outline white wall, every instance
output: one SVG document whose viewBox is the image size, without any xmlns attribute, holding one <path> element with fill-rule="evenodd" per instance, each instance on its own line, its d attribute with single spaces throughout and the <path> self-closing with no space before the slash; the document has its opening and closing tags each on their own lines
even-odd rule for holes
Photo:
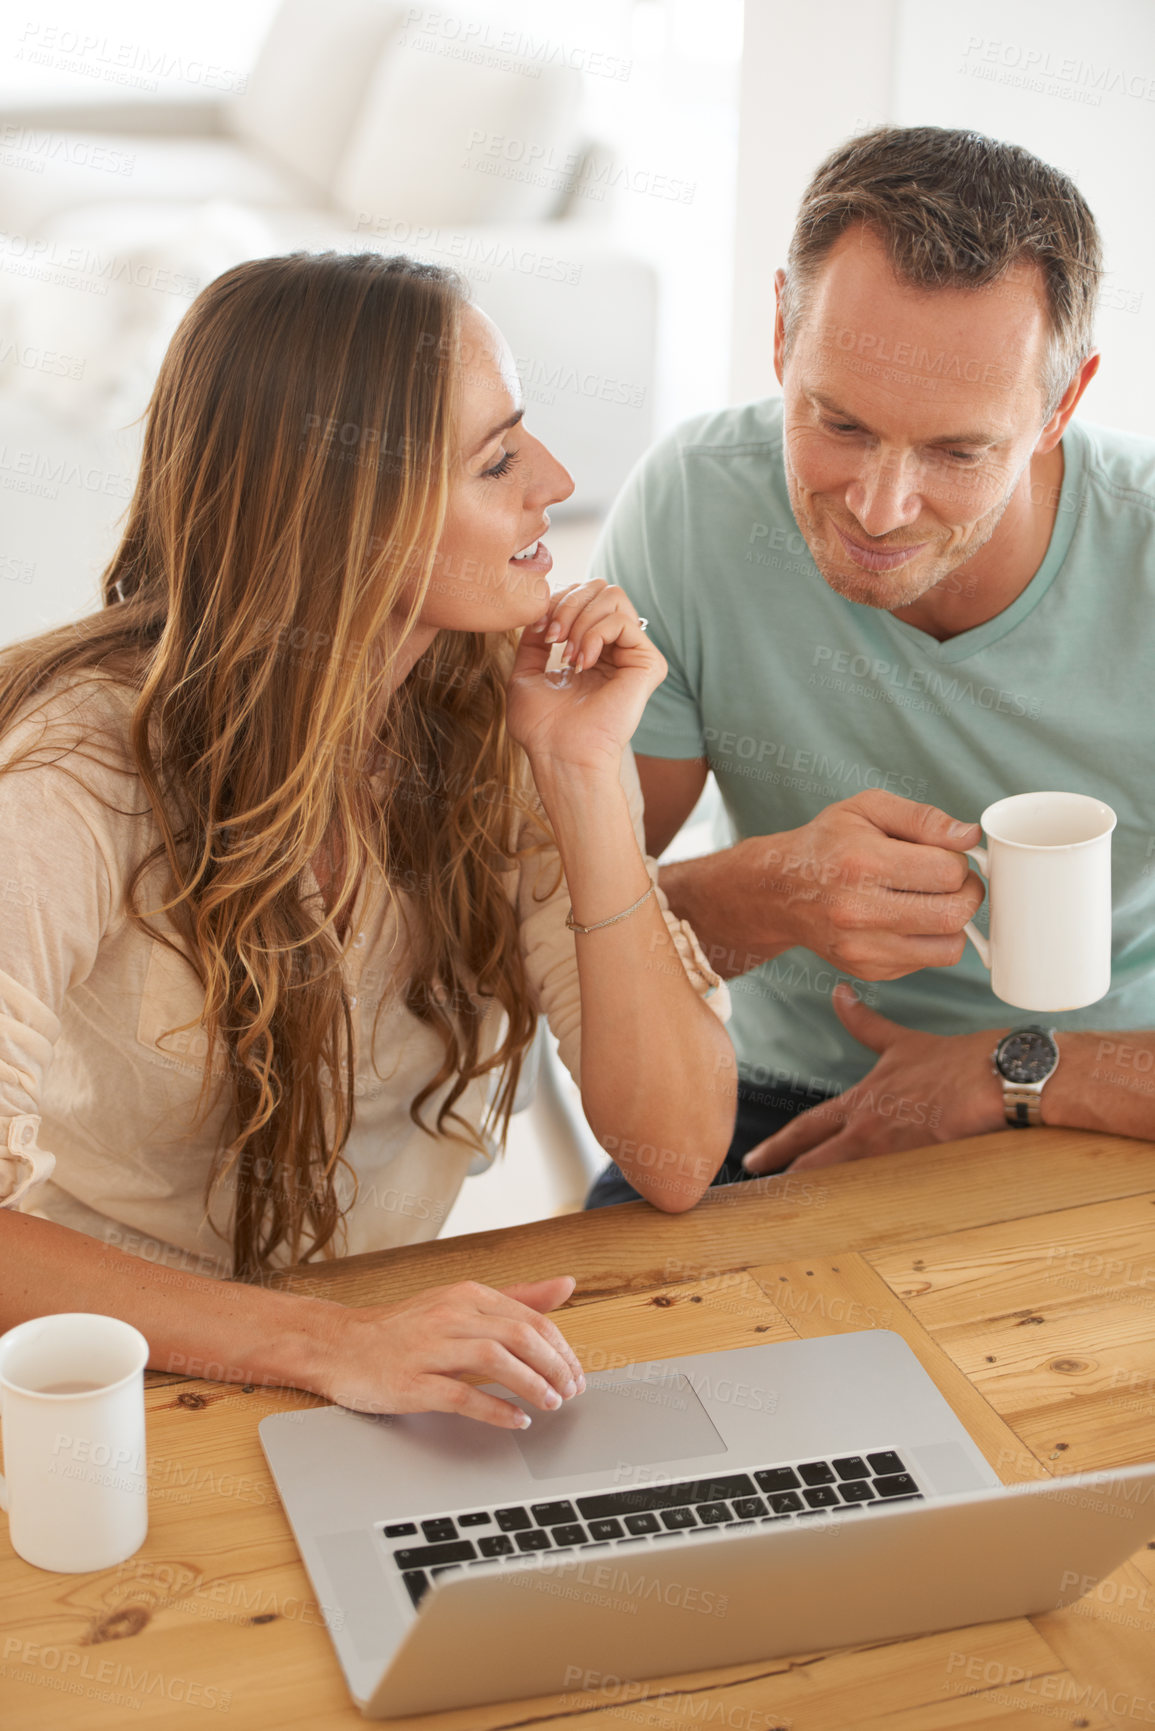
<svg viewBox="0 0 1155 1731">
<path fill-rule="evenodd" d="M 1151 407 L 1155 389 L 1155 234 L 1152 224 L 1150 179 L 1155 166 L 1155 5 L 1145 0 L 969 0 L 964 11 L 901 0 L 893 101 L 895 123 L 965 126 L 1018 143 L 1069 173 L 1092 208 L 1103 235 L 1107 272 L 1097 330 L 1104 361 L 1079 410 L 1086 418 L 1147 434 L 1155 432 Z"/>
<path fill-rule="evenodd" d="M 965 9 L 913 0 L 814 0 L 797 14 L 773 0 L 747 0 L 735 266 L 738 279 L 730 386 L 733 401 L 778 390 L 768 360 L 773 267 L 783 261 L 798 195 L 825 150 L 847 134 L 878 121 L 968 127 L 1021 144 L 1071 175 L 1093 209 L 1103 235 L 1108 271 L 1097 332 L 1104 361 L 1080 412 L 1088 418 L 1143 433 L 1155 433 L 1150 405 L 1155 397 L 1155 242 L 1149 183 L 1155 164 L 1155 4 L 1139 0 L 968 0 Z"/>
<path fill-rule="evenodd" d="M 889 120 L 897 0 L 812 0 L 798 8 L 784 0 L 746 0 L 741 74 L 730 401 L 778 394 L 771 353 L 774 312 L 774 272 L 784 262 L 799 200 L 815 166 L 834 145 L 850 133 Z"/>
</svg>

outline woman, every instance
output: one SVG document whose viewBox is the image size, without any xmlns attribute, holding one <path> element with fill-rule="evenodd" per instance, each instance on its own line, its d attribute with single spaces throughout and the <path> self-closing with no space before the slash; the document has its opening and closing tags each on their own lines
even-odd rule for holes
<svg viewBox="0 0 1155 1731">
<path fill-rule="evenodd" d="M 510 351 L 450 272 L 397 257 L 298 254 L 239 265 L 202 292 L 174 336 L 150 403 L 140 478 L 98 613 L 0 655 L 0 830 L 27 863 L 9 894 L 0 993 L 0 1133 L 21 1179 L 0 1211 L 0 1326 L 59 1309 L 98 1310 L 134 1322 L 151 1342 L 151 1365 L 294 1386 L 373 1411 L 455 1410 L 506 1428 L 529 1421 L 518 1407 L 458 1380 L 489 1377 L 544 1410 L 582 1388 L 580 1366 L 547 1314 L 573 1291 L 566 1275 L 498 1292 L 470 1282 L 360 1311 L 268 1289 L 260 1278 L 272 1266 L 432 1236 L 485 1137 L 503 1139 L 523 1057 L 545 1008 L 595 1133 L 646 1197 L 671 1212 L 693 1206 L 723 1158 L 735 1112 L 726 992 L 662 897 L 639 844 L 641 803 L 627 741 L 665 666 L 622 591 L 590 583 L 550 597 L 546 507 L 572 492 L 570 477 L 526 429 Z M 545 673 L 553 642 L 568 644 L 570 673 Z"/>
</svg>

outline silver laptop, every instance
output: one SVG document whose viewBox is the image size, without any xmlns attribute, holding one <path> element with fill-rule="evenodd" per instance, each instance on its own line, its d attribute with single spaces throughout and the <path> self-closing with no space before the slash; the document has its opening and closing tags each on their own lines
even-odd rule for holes
<svg viewBox="0 0 1155 1731">
<path fill-rule="evenodd" d="M 516 1433 L 453 1415 L 372 1416 L 328 1406 L 263 1419 L 259 1436 L 354 1699 L 369 1718 L 387 1718 L 656 1677 L 1048 1611 L 1077 1597 L 1155 1535 L 1155 1464 L 1005 1488 L 902 1338 L 881 1329 L 644 1363 L 588 1378 L 586 1392 Z"/>
</svg>

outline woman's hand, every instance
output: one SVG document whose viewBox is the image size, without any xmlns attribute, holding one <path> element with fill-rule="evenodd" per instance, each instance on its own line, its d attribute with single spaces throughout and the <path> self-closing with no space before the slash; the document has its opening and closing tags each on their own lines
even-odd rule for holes
<svg viewBox="0 0 1155 1731">
<path fill-rule="evenodd" d="M 509 683 L 507 726 L 535 766 L 546 762 L 593 769 L 616 767 L 639 722 L 648 696 L 666 676 L 666 660 L 645 635 L 636 612 L 623 590 L 599 579 L 572 586 L 552 596 L 547 611 L 536 624 L 524 629 Z M 554 643 L 567 644 L 567 665 L 561 674 L 545 674 Z"/>
<path fill-rule="evenodd" d="M 580 1364 L 559 1329 L 543 1314 L 567 1301 L 575 1286 L 572 1277 L 563 1276 L 497 1290 L 472 1281 L 436 1288 L 398 1305 L 345 1310 L 325 1348 L 324 1371 L 314 1382 L 315 1391 L 334 1403 L 364 1412 L 454 1412 L 503 1428 L 525 1428 L 530 1419 L 514 1403 L 481 1391 L 460 1379 L 467 1376 L 498 1383 L 542 1410 L 553 1410 L 586 1387 Z"/>
</svg>

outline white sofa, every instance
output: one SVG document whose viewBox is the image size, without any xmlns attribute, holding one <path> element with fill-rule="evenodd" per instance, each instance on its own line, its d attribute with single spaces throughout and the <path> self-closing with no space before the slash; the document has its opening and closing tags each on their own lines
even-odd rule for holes
<svg viewBox="0 0 1155 1731">
<path fill-rule="evenodd" d="M 510 339 L 526 388 L 528 423 L 570 468 L 577 484 L 570 510 L 604 510 L 652 433 L 656 273 L 612 241 L 605 218 L 614 176 L 612 159 L 582 132 L 580 76 L 564 67 L 517 59 L 517 44 L 477 53 L 460 19 L 430 8 L 368 0 L 283 0 L 244 89 L 189 98 L 8 104 L 0 114 L 0 488 L 11 513 L 0 543 L 0 638 L 89 606 L 135 469 L 140 428 L 133 428 L 171 332 L 200 286 L 242 258 L 299 249 L 404 251 L 456 265 Z"/>
</svg>

